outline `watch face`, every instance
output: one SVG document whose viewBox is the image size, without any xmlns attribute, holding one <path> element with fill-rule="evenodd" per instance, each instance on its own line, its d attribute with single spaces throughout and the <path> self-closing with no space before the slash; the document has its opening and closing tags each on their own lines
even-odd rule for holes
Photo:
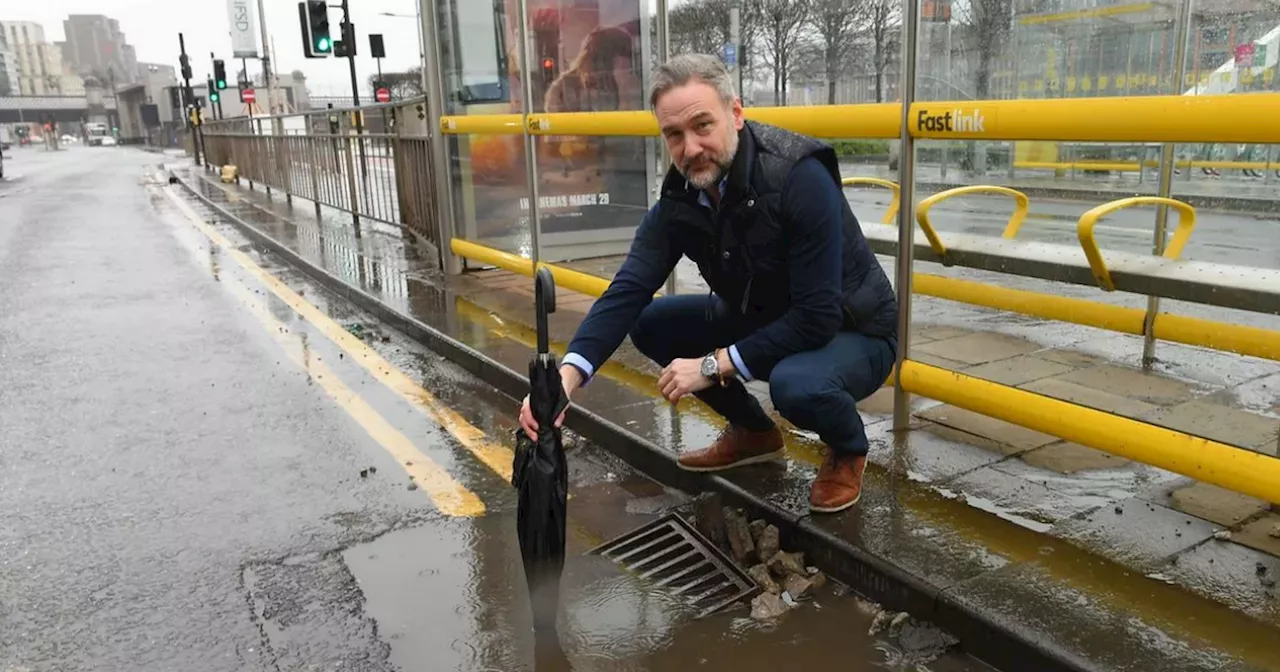
<svg viewBox="0 0 1280 672">
<path fill-rule="evenodd" d="M 704 358 L 701 365 L 701 373 L 707 377 L 713 377 L 718 371 L 718 364 L 713 357 L 707 356 L 709 357 Z"/>
</svg>

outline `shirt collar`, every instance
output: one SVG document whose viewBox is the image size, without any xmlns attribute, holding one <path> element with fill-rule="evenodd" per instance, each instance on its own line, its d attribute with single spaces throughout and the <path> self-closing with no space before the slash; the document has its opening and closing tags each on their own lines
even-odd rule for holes
<svg viewBox="0 0 1280 672">
<path fill-rule="evenodd" d="M 698 195 L 698 203 L 706 207 L 711 208 L 712 206 L 710 199 L 705 190 L 699 190 Z M 720 196 L 722 202 L 726 192 L 728 180 L 728 175 L 726 174 L 721 180 L 718 185 L 718 192 Z"/>
</svg>

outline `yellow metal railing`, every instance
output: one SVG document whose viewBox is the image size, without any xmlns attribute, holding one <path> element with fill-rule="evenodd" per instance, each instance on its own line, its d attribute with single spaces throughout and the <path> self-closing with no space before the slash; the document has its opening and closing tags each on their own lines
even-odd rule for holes
<svg viewBox="0 0 1280 672">
<path fill-rule="evenodd" d="M 1078 238 L 1089 262 L 1092 272 L 1100 287 L 1106 291 L 1115 291 L 1115 286 L 1094 236 L 1094 227 L 1101 218 L 1116 211 L 1141 205 L 1163 205 L 1179 211 L 1179 224 L 1163 255 L 1167 259 L 1178 259 L 1192 232 L 1196 220 L 1195 209 L 1187 203 L 1173 199 L 1157 197 L 1134 197 L 1109 202 L 1091 209 L 1080 218 L 1078 224 Z"/>
<path fill-rule="evenodd" d="M 979 194 L 1001 194 L 1011 196 L 1015 202 L 1014 211 L 1002 235 L 1006 239 L 1014 239 L 1029 211 L 1030 203 L 1029 197 L 1023 192 L 1007 187 L 992 185 L 975 185 L 955 188 L 938 193 L 923 200 L 917 206 L 917 219 L 928 236 L 933 229 L 928 216 L 929 211 L 937 204 L 956 197 Z M 929 238 L 932 246 L 936 232 Z M 934 246 L 935 252 L 941 246 L 940 242 Z"/>
<path fill-rule="evenodd" d="M 900 186 L 895 182 L 885 179 L 870 177 L 852 177 L 842 179 L 842 186 L 878 186 L 891 190 L 893 196 L 890 204 L 881 220 L 883 224 L 891 225 L 895 223 L 900 207 Z"/>
<path fill-rule="evenodd" d="M 1052 141 L 1280 144 L 1280 124 L 1266 123 L 1280 107 L 1280 93 L 1263 93 L 1247 95 L 1157 96 L 918 102 L 910 106 L 908 132 L 912 137 L 928 139 L 1045 140 Z M 498 134 L 658 136 L 657 120 L 647 111 L 622 112 L 442 116 L 441 131 L 447 134 Z M 901 137 L 901 105 L 892 103 L 747 108 L 746 117 L 819 138 L 868 138 L 893 139 Z"/>
<path fill-rule="evenodd" d="M 1133 460 L 1158 467 L 1267 501 L 1280 500 L 1280 461 L 1270 456 L 1063 401 L 914 361 L 903 362 L 899 381 L 906 391 Z"/>
</svg>

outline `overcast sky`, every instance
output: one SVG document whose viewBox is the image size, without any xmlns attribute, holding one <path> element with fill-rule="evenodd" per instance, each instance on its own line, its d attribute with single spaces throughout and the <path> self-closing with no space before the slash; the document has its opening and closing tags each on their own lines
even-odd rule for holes
<svg viewBox="0 0 1280 672">
<path fill-rule="evenodd" d="M 139 61 L 178 65 L 178 33 L 184 33 L 195 77 L 200 80 L 211 74 L 210 50 L 229 60 L 231 50 L 226 0 L 200 0 L 185 2 L 174 0 L 3 0 L 0 4 L 0 20 L 27 20 L 42 23 L 49 41 L 63 41 L 63 22 L 69 14 L 102 14 L 119 21 L 129 43 L 136 47 Z M 403 70 L 416 64 L 419 56 L 418 35 L 415 18 L 418 0 L 350 0 L 352 18 L 358 34 L 357 72 L 364 96 L 368 76 L 376 72 L 375 61 L 368 56 L 368 34 L 384 34 L 387 56 L 383 61 L 383 71 Z M 346 59 L 304 59 L 295 0 L 263 0 L 266 4 L 267 26 L 274 44 L 273 55 L 281 75 L 300 68 L 306 75 L 313 95 L 350 95 L 350 81 Z M 340 10 L 330 9 L 333 34 L 337 38 Z M 249 62 L 250 72 L 261 73 L 260 62 Z M 240 67 L 228 65 L 228 73 L 232 78 Z M 653 12 L 657 0 L 643 0 Z M 410 18 L 380 16 L 384 12 L 403 15 Z M 684 0 L 668 0 L 671 6 L 680 5 Z"/>
<path fill-rule="evenodd" d="M 129 43 L 135 46 L 139 62 L 156 62 L 178 66 L 178 33 L 184 33 L 195 77 L 201 80 L 211 73 L 210 50 L 229 61 L 231 51 L 226 0 L 183 2 L 172 0 L 39 0 L 31 3 L 3 0 L 0 4 L 0 20 L 29 20 L 43 24 L 48 41 L 60 41 L 64 38 L 63 22 L 69 14 L 102 14 L 119 21 Z M 383 60 L 383 71 L 404 70 L 417 62 L 419 51 L 416 21 L 416 0 L 351 0 L 351 11 L 358 35 L 357 73 L 364 94 L 368 75 L 376 72 L 375 61 L 368 56 L 368 33 L 383 33 L 388 57 Z M 274 42 L 273 57 L 281 75 L 300 68 L 307 76 L 309 86 L 315 95 L 350 95 L 350 80 L 346 59 L 305 59 L 303 55 L 296 0 L 265 0 L 269 36 Z M 338 35 L 339 10 L 330 9 L 334 37 Z M 261 62 L 250 61 L 249 72 L 261 73 Z M 410 18 L 379 16 L 383 12 L 402 14 Z M 228 66 L 229 77 L 239 70 L 239 64 Z"/>
</svg>

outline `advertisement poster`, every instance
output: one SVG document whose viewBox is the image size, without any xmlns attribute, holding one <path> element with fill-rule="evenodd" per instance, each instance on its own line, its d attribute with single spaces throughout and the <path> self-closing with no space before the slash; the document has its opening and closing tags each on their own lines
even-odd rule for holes
<svg viewBox="0 0 1280 672">
<path fill-rule="evenodd" d="M 649 70 L 647 21 L 642 20 L 641 0 L 528 0 L 533 58 L 529 112 L 585 112 L 645 109 L 645 73 Z M 547 136 L 536 138 L 543 258 L 549 261 L 624 253 L 649 204 L 649 183 L 654 171 L 652 150 L 645 138 Z M 528 255 L 530 211 L 523 138 L 519 136 L 475 136 L 459 138 L 457 149 L 460 161 L 462 207 L 468 238 L 506 250 Z M 520 74 L 518 5 L 515 0 L 503 0 L 505 15 L 499 25 L 506 60 L 509 100 L 465 105 L 464 114 L 507 114 L 524 112 L 524 96 Z"/>
</svg>

